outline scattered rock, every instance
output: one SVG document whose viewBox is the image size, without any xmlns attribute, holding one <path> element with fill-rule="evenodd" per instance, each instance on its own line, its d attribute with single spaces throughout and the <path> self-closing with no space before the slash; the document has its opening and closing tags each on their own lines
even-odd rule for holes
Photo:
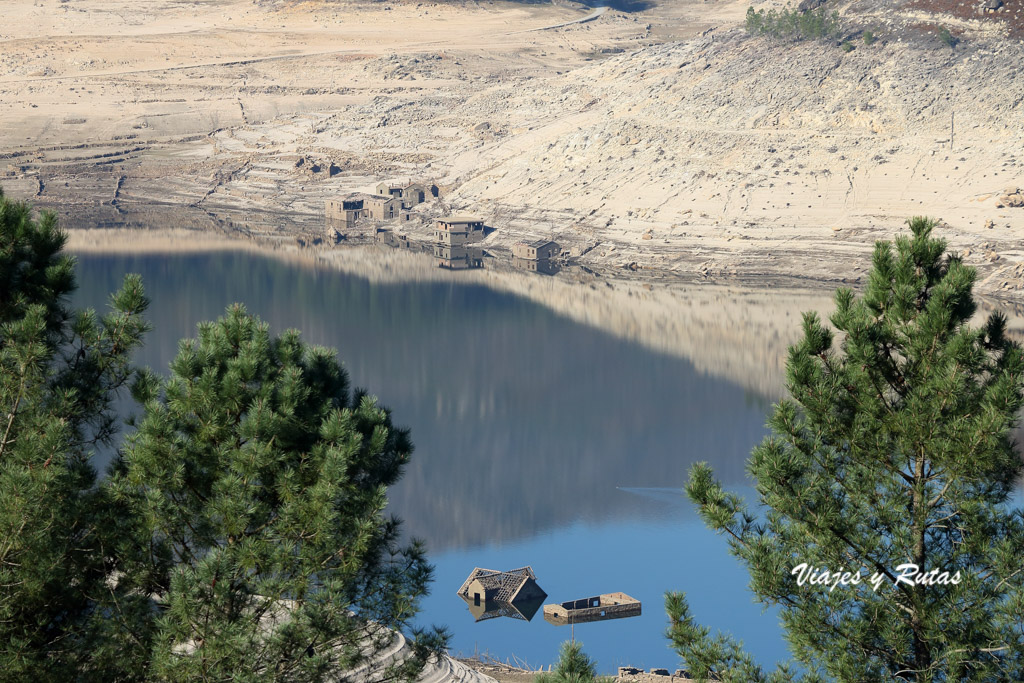
<svg viewBox="0 0 1024 683">
<path fill-rule="evenodd" d="M 797 7 L 800 12 L 805 12 L 816 9 L 824 4 L 825 4 L 826 0 L 802 0 Z"/>
<path fill-rule="evenodd" d="M 1001 204 L 1007 207 L 1019 208 L 1024 207 L 1024 192 L 1019 188 L 1008 188 L 1005 194 L 999 200 Z"/>
<path fill-rule="evenodd" d="M 998 11 L 1003 7 L 1003 0 L 985 0 L 978 9 L 978 14 L 984 15 Z"/>
</svg>

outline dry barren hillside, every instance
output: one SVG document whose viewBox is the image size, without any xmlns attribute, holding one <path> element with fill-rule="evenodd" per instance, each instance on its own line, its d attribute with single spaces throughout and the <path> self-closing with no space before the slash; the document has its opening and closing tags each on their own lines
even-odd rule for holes
<svg viewBox="0 0 1024 683">
<path fill-rule="evenodd" d="M 115 63 L 108 40 L 60 38 L 68 23 L 24 36 L 2 35 L 9 73 L 0 79 L 7 190 L 49 204 L 99 212 L 114 224 L 143 204 L 169 203 L 220 228 L 286 234 L 319 230 L 325 200 L 390 179 L 430 178 L 442 187 L 442 200 L 424 208 L 424 222 L 401 226 L 411 239 L 429 239 L 429 218 L 453 211 L 477 213 L 496 229 L 483 246 L 499 257 L 523 237 L 556 238 L 584 266 L 636 277 L 729 280 L 858 280 L 874 239 L 891 236 L 908 216 L 923 213 L 945 219 L 949 239 L 983 270 L 983 291 L 1011 298 L 1024 297 L 1024 194 L 1024 85 L 1023 0 L 1007 0 L 989 15 L 967 0 L 827 1 L 824 9 L 839 12 L 841 28 L 830 40 L 792 43 L 748 35 L 742 27 L 746 1 L 648 3 L 642 11 L 609 10 L 594 18 L 589 8 L 486 3 L 463 5 L 412 3 L 246 3 L 213 1 L 183 5 L 155 2 L 116 29 L 137 49 Z M 94 0 L 70 0 L 83 23 L 101 14 Z M 61 46 L 74 52 L 74 64 L 59 58 Z"/>
</svg>

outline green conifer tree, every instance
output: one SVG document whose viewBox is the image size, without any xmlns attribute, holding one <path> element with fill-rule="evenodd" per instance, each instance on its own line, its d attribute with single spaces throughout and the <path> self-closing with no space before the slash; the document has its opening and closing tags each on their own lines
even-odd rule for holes
<svg viewBox="0 0 1024 683">
<path fill-rule="evenodd" d="M 405 431 L 394 427 L 388 413 L 362 392 L 349 392 L 347 375 L 330 350 L 304 344 L 295 330 L 273 338 L 266 325 L 236 304 L 217 322 L 200 324 L 198 340 L 183 340 L 166 382 L 151 377 L 138 388 L 146 407 L 110 481 L 112 496 L 144 517 L 152 565 L 163 569 L 162 587 L 155 597 L 160 612 L 151 673 L 163 681 L 333 680 L 342 672 L 360 670 L 394 643 L 395 633 L 406 629 L 432 574 L 419 545 L 399 546 L 397 520 L 384 518 L 386 487 L 396 481 L 413 448 Z M 373 675 L 373 681 L 415 677 L 428 657 L 445 644 L 445 633 L 414 631 L 412 655 Z"/>
<path fill-rule="evenodd" d="M 1004 316 L 993 313 L 979 329 L 968 324 L 977 308 L 971 294 L 977 273 L 930 235 L 935 222 L 916 217 L 908 222 L 913 235 L 876 245 L 872 270 L 862 297 L 840 288 L 831 322 L 841 334 L 837 350 L 833 333 L 813 314 L 804 315 L 802 341 L 790 348 L 787 366 L 788 399 L 777 404 L 769 422 L 772 434 L 754 450 L 748 465 L 764 514 L 752 515 L 739 497 L 722 489 L 705 463 L 694 468 L 686 491 L 709 526 L 728 536 L 731 550 L 750 570 L 752 591 L 762 603 L 779 607 L 786 638 L 803 671 L 799 676 L 786 668 L 767 674 L 729 636 L 715 636 L 695 622 L 681 593 L 667 595 L 671 643 L 696 675 L 737 682 L 807 680 L 870 681 L 1024 681 L 1024 568 L 1024 520 L 1007 502 L 1023 469 L 1010 437 L 1022 404 L 1022 352 L 1007 336 Z M 832 572 L 865 572 L 858 585 L 801 585 L 792 570 L 802 563 Z M 901 565 L 916 565 L 922 573 L 936 570 L 961 579 L 955 584 L 909 582 Z M 869 579 L 876 574 L 881 578 L 876 590 Z"/>
<path fill-rule="evenodd" d="M 126 521 L 98 487 L 91 457 L 97 445 L 109 445 L 118 428 L 113 402 L 118 391 L 134 378 L 130 357 L 148 327 L 141 316 L 148 304 L 138 277 L 127 277 L 123 289 L 111 298 L 112 311 L 106 315 L 70 309 L 67 298 L 75 290 L 74 259 L 60 252 L 66 240 L 51 212 L 35 217 L 27 204 L 7 200 L 0 191 L 0 680 L 23 681 L 128 679 L 142 675 L 148 647 L 147 602 L 137 581 L 145 581 L 146 573 L 131 570 L 133 554 L 123 546 Z"/>
<path fill-rule="evenodd" d="M 584 653 L 582 643 L 578 641 L 564 641 L 561 646 L 559 660 L 554 670 L 538 674 L 535 678 L 535 683 L 611 683 L 615 678 L 597 676 L 596 664 L 589 656 Z"/>
</svg>

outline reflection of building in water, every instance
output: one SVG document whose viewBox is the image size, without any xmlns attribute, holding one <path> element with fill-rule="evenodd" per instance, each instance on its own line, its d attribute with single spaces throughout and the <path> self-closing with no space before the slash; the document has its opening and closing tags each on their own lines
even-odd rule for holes
<svg viewBox="0 0 1024 683">
<path fill-rule="evenodd" d="M 513 257 L 526 260 L 548 260 L 559 257 L 561 254 L 560 246 L 555 242 L 546 240 L 538 240 L 530 242 L 517 242 L 512 246 Z"/>
<path fill-rule="evenodd" d="M 555 604 L 544 605 L 544 619 L 550 623 L 557 625 L 563 625 L 632 617 L 641 615 L 641 602 L 630 596 L 620 592 L 616 592 L 587 598 Z"/>
<path fill-rule="evenodd" d="M 560 270 L 560 266 L 555 262 L 548 260 L 536 260 L 513 257 L 512 262 L 513 267 L 532 272 L 548 275 L 556 275 Z"/>
<path fill-rule="evenodd" d="M 412 249 L 412 243 L 405 234 L 401 234 L 391 230 L 378 230 L 373 238 L 379 243 L 386 244 L 393 247 L 408 249 Z"/>
<path fill-rule="evenodd" d="M 433 244 L 433 254 L 437 258 L 439 267 L 455 270 L 479 268 L 483 268 L 483 250 L 479 248 L 463 246 L 451 246 L 443 244 Z"/>
<path fill-rule="evenodd" d="M 451 246 L 461 245 L 481 240 L 484 236 L 484 224 L 479 218 L 468 216 L 454 216 L 438 219 L 434 234 L 435 242 Z"/>
<path fill-rule="evenodd" d="M 467 604 L 470 612 L 477 622 L 495 618 L 504 617 L 521 620 L 530 621 L 543 604 L 543 597 L 531 600 L 521 600 L 515 603 L 488 601 L 476 602 L 473 598 L 463 595 L 459 595 Z"/>
</svg>

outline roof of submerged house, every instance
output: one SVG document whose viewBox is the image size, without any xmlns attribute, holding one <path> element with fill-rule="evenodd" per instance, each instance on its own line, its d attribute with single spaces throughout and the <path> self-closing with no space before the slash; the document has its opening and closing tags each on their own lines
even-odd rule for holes
<svg viewBox="0 0 1024 683">
<path fill-rule="evenodd" d="M 468 595 L 469 586 L 478 579 L 486 590 L 496 590 L 493 600 L 504 602 L 512 602 L 525 584 L 529 581 L 536 581 L 536 576 L 530 566 L 504 572 L 476 567 L 458 590 L 459 595 Z"/>
</svg>

